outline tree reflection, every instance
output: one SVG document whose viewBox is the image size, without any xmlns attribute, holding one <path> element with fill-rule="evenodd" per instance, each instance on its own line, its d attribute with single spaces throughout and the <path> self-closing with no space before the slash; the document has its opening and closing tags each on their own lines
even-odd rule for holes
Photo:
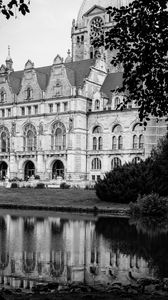
<svg viewBox="0 0 168 300">
<path fill-rule="evenodd" d="M 100 218 L 96 223 L 96 231 L 104 236 L 104 238 L 108 240 L 112 250 L 116 252 L 119 251 L 123 254 L 145 259 L 148 263 L 149 268 L 153 270 L 154 273 L 157 277 L 162 278 L 167 277 L 168 271 L 168 255 L 167 257 L 168 249 L 168 224 L 167 219 L 163 219 L 158 222 L 158 220 L 146 219 L 137 220 L 133 220 L 118 218 Z"/>
</svg>

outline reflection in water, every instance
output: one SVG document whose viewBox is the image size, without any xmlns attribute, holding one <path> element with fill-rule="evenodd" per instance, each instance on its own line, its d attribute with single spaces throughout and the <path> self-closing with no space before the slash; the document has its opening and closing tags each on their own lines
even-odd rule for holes
<svg viewBox="0 0 168 300">
<path fill-rule="evenodd" d="M 156 236 L 150 236 L 143 231 L 139 230 L 139 225 L 137 230 L 135 225 L 130 225 L 128 219 L 110 218 L 101 218 L 96 221 L 80 220 L 75 220 L 52 217 L 41 218 L 29 217 L 18 217 L 7 215 L 4 217 L 0 217 L 0 277 L 1 283 L 11 285 L 17 287 L 31 288 L 34 281 L 55 281 L 65 283 L 75 281 L 79 281 L 90 284 L 94 284 L 98 282 L 105 284 L 115 281 L 129 282 L 129 277 L 130 271 L 136 278 L 148 276 L 167 276 L 168 272 L 168 261 L 166 261 L 168 248 L 168 236 L 166 232 Z"/>
</svg>

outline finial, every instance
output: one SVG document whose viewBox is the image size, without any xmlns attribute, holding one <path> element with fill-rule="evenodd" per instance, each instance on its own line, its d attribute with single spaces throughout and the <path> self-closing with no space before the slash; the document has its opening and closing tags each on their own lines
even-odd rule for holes
<svg viewBox="0 0 168 300">
<path fill-rule="evenodd" d="M 67 53 L 69 57 L 71 52 L 70 51 L 70 50 L 69 48 Z"/>
<path fill-rule="evenodd" d="M 12 60 L 10 54 L 10 46 L 8 44 L 8 55 L 6 59 L 6 61 Z"/>
<path fill-rule="evenodd" d="M 10 46 L 8 44 L 8 56 L 10 56 Z"/>
</svg>

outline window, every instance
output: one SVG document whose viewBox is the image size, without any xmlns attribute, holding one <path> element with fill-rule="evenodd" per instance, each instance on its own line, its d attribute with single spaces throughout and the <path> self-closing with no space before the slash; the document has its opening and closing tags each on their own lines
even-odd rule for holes
<svg viewBox="0 0 168 300">
<path fill-rule="evenodd" d="M 5 109 L 2 109 L 1 111 L 2 113 L 2 117 L 5 117 Z"/>
<path fill-rule="evenodd" d="M 97 138 L 95 137 L 93 137 L 93 150 L 97 150 Z"/>
<path fill-rule="evenodd" d="M 34 108 L 34 114 L 38 114 L 38 105 L 35 105 Z"/>
<path fill-rule="evenodd" d="M 26 99 L 29 100 L 32 98 L 32 90 L 29 86 L 26 91 Z"/>
<path fill-rule="evenodd" d="M 100 108 L 100 102 L 101 101 L 97 100 L 95 102 L 95 110 L 99 110 Z"/>
<path fill-rule="evenodd" d="M 92 170 L 100 170 L 101 168 L 101 160 L 98 158 L 94 158 L 92 161 Z"/>
<path fill-rule="evenodd" d="M 118 149 L 122 150 L 123 148 L 123 138 L 124 137 L 120 136 L 118 138 Z"/>
<path fill-rule="evenodd" d="M 92 175 L 92 181 L 95 181 L 95 175 Z"/>
<path fill-rule="evenodd" d="M 103 141 L 102 137 L 99 137 L 98 140 L 98 150 L 102 150 L 103 148 Z"/>
<path fill-rule="evenodd" d="M 97 134 L 98 133 L 102 133 L 102 128 L 99 126 L 95 126 L 97 127 L 94 127 L 93 131 L 94 135 L 96 133 Z"/>
<path fill-rule="evenodd" d="M 138 138 L 135 134 L 133 137 L 133 149 L 137 149 L 138 147 Z"/>
<path fill-rule="evenodd" d="M 7 128 L 3 126 L 0 129 L 0 151 L 3 152 L 9 152 L 10 148 L 9 132 Z"/>
<path fill-rule="evenodd" d="M 25 107 L 21 107 L 21 115 L 24 116 L 25 114 Z"/>
<path fill-rule="evenodd" d="M 36 150 L 37 138 L 36 130 L 34 126 L 32 124 L 28 124 L 25 126 L 24 133 L 24 150 L 29 152 L 34 151 Z"/>
<path fill-rule="evenodd" d="M 122 150 L 123 148 L 123 142 L 122 129 L 121 125 L 118 124 L 114 126 L 112 132 L 113 136 L 112 137 L 112 150 L 118 150 L 116 149 Z"/>
<path fill-rule="evenodd" d="M 64 124 L 60 122 L 56 122 L 53 126 L 52 131 L 52 137 L 51 146 L 52 150 L 65 150 L 66 146 L 66 130 Z"/>
<path fill-rule="evenodd" d="M 53 111 L 53 104 L 49 104 L 49 112 L 52 113 Z"/>
<path fill-rule="evenodd" d="M 65 113 L 68 109 L 68 102 L 64 102 L 64 111 Z"/>
<path fill-rule="evenodd" d="M 114 157 L 111 162 L 111 169 L 113 169 L 121 166 L 121 161 L 118 157 Z"/>
<path fill-rule="evenodd" d="M 28 111 L 28 115 L 31 115 L 31 106 L 29 106 L 27 107 Z"/>
<path fill-rule="evenodd" d="M 99 175 L 97 175 L 97 180 L 98 182 L 101 178 L 101 176 Z"/>
<path fill-rule="evenodd" d="M 136 157 L 131 161 L 136 164 L 142 161 L 140 157 Z"/>
<path fill-rule="evenodd" d="M 120 98 L 119 97 L 115 97 L 114 102 L 114 109 L 117 109 L 119 104 L 120 104 Z"/>
<path fill-rule="evenodd" d="M 4 90 L 1 90 L 0 95 L 0 100 L 2 103 L 5 102 L 6 98 L 6 94 Z"/>
<path fill-rule="evenodd" d="M 60 103 L 57 103 L 56 106 L 56 112 L 59 113 L 60 111 Z"/>
<path fill-rule="evenodd" d="M 139 137 L 139 148 L 142 149 L 144 148 L 144 136 L 141 134 Z"/>
<path fill-rule="evenodd" d="M 7 116 L 10 117 L 11 117 L 11 109 L 9 107 L 7 110 Z"/>
</svg>

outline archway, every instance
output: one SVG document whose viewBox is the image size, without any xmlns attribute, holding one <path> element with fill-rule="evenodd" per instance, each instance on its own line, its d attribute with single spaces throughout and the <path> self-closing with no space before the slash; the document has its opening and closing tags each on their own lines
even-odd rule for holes
<svg viewBox="0 0 168 300">
<path fill-rule="evenodd" d="M 56 179 L 57 177 L 58 176 L 62 176 L 60 177 L 64 178 L 64 166 L 62 162 L 63 161 L 57 160 L 56 160 L 53 165 L 52 172 L 52 179 Z"/>
<path fill-rule="evenodd" d="M 0 165 L 0 180 L 4 180 L 7 174 L 7 172 L 8 166 L 6 162 L 1 162 Z"/>
<path fill-rule="evenodd" d="M 31 161 L 27 161 L 25 165 L 24 177 L 26 181 L 28 179 L 32 176 L 35 176 L 35 166 L 33 162 Z"/>
</svg>

